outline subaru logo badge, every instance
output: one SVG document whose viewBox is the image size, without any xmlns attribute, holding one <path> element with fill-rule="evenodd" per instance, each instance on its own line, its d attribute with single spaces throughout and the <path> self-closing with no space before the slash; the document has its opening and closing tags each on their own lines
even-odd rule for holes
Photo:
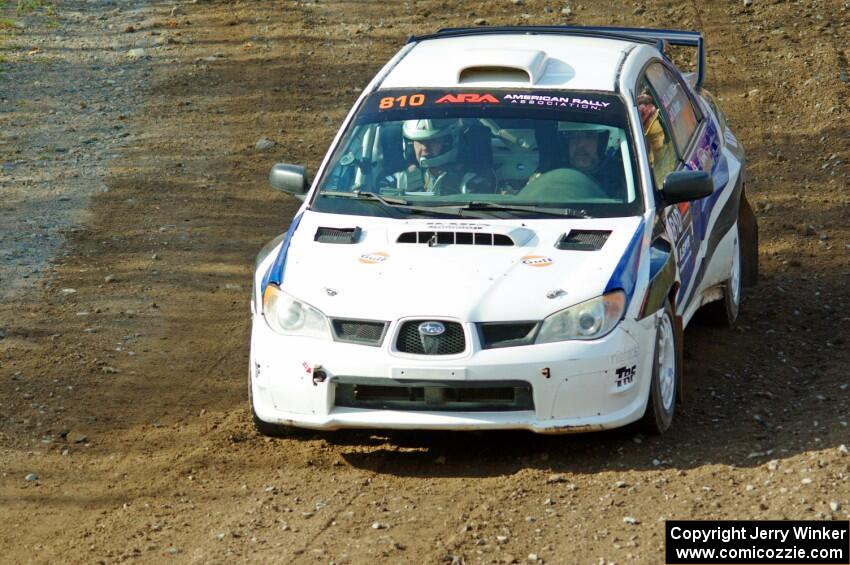
<svg viewBox="0 0 850 565">
<path fill-rule="evenodd" d="M 427 321 L 419 324 L 418 329 L 419 333 L 424 336 L 437 336 L 442 335 L 445 331 L 445 327 L 442 323 L 434 321 Z"/>
</svg>

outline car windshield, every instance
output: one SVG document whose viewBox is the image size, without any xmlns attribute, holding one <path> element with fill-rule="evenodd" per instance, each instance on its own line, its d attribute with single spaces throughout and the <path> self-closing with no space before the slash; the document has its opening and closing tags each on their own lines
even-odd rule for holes
<svg viewBox="0 0 850 565">
<path fill-rule="evenodd" d="M 313 209 L 324 212 L 391 217 L 406 217 L 423 214 L 497 218 L 616 217 L 641 214 L 642 200 L 634 178 L 634 159 L 624 103 L 618 96 L 587 92 L 395 90 L 375 92 L 364 101 L 329 163 L 311 205 Z"/>
</svg>

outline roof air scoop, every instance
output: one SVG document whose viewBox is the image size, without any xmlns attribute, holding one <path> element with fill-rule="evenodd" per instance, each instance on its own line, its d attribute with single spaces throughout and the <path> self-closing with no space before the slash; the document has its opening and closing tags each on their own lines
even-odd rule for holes
<svg viewBox="0 0 850 565">
<path fill-rule="evenodd" d="M 495 49 L 471 49 L 461 54 L 458 72 L 458 83 L 463 84 L 505 82 L 510 83 L 533 84 L 537 83 L 544 73 L 547 59 L 546 55 L 543 51 L 531 50 L 511 50 Z"/>
<path fill-rule="evenodd" d="M 507 67 L 471 67 L 462 70 L 458 82 L 462 84 L 501 82 L 506 82 L 528 84 L 531 82 L 529 75 L 525 70 Z"/>
</svg>

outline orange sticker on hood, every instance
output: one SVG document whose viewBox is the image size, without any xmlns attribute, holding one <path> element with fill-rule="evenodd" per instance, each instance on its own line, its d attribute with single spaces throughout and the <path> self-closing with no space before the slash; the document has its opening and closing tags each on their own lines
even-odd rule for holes
<svg viewBox="0 0 850 565">
<path fill-rule="evenodd" d="M 549 266 L 553 264 L 553 259 L 549 257 L 536 255 L 530 255 L 522 258 L 521 261 L 525 265 L 533 267 L 545 267 Z"/>
<path fill-rule="evenodd" d="M 389 254 L 382 252 L 373 252 L 361 255 L 358 260 L 362 263 L 367 264 L 374 264 L 383 262 L 389 258 Z"/>
</svg>

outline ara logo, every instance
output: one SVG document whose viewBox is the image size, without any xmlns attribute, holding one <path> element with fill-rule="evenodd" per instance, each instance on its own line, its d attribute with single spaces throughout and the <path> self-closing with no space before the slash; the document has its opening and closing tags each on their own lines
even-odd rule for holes
<svg viewBox="0 0 850 565">
<path fill-rule="evenodd" d="M 451 103 L 449 104 L 468 103 L 477 103 L 500 104 L 499 100 L 490 94 L 464 93 L 458 94 L 447 94 L 437 100 L 436 104 Z"/>
</svg>

